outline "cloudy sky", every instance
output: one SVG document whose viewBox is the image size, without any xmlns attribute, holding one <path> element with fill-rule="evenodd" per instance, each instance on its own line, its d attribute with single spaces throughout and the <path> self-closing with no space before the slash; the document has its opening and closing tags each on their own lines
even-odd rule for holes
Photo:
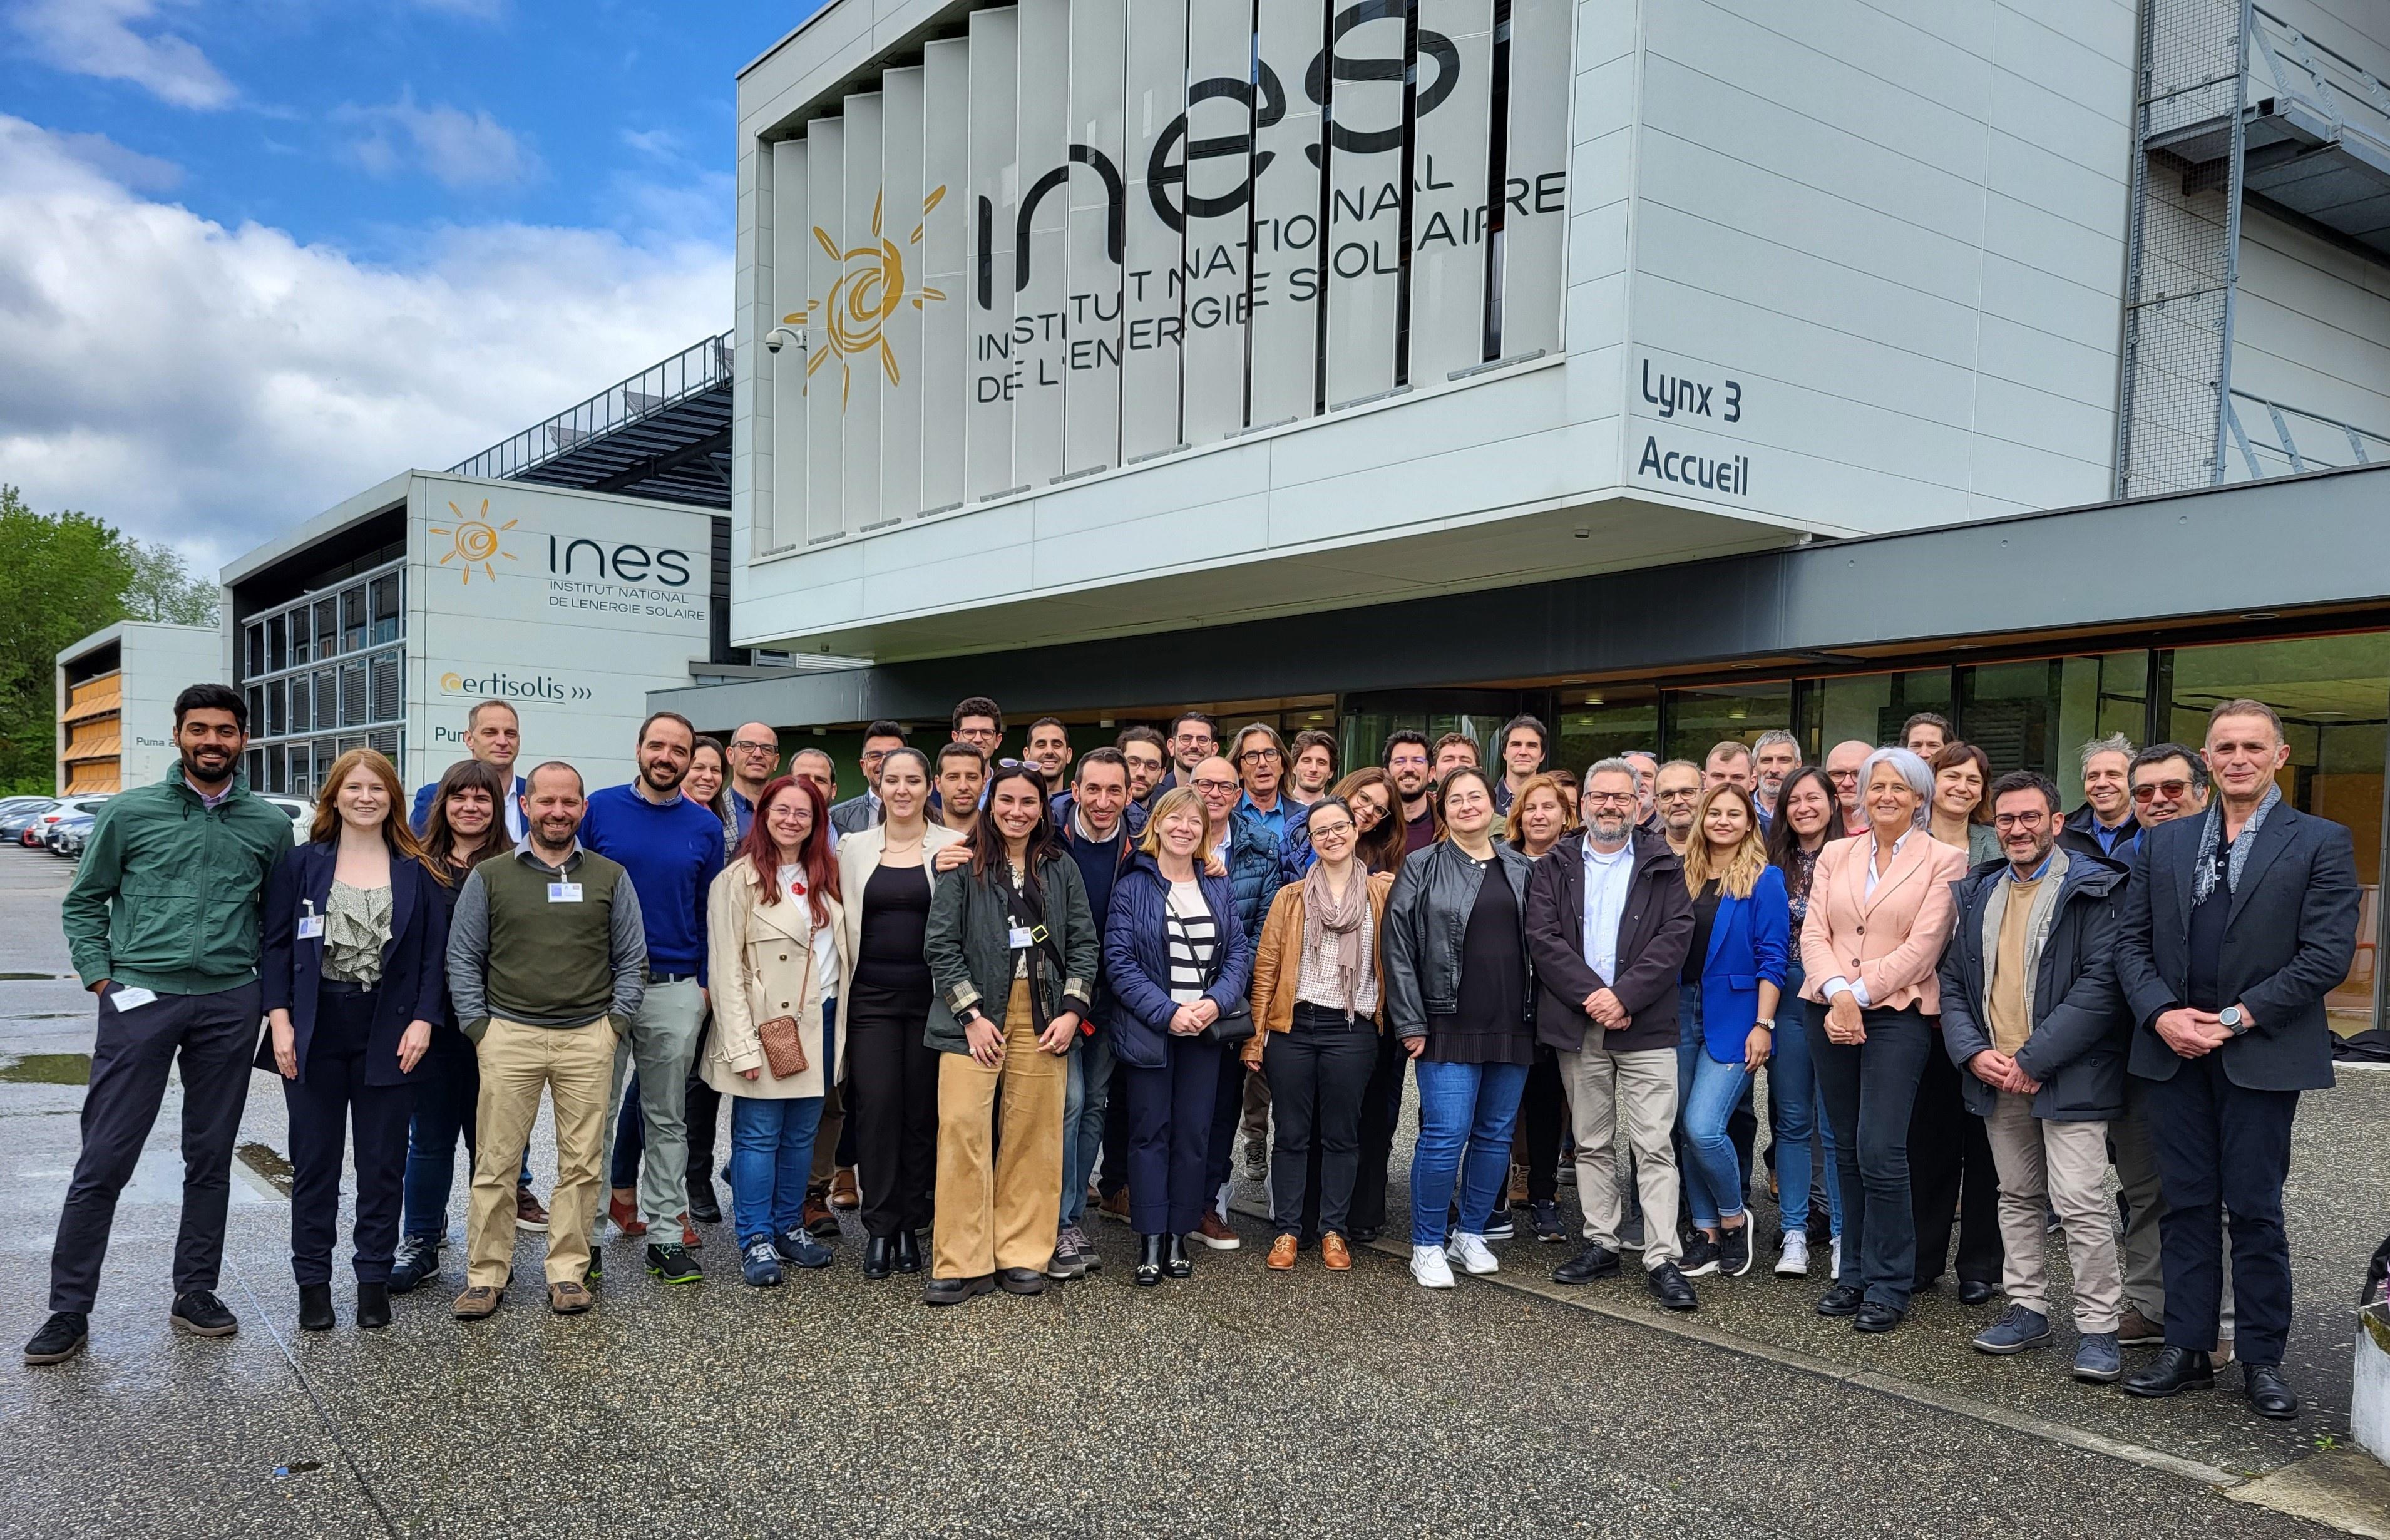
<svg viewBox="0 0 2390 1540">
<path fill-rule="evenodd" d="M 143 537 L 170 540 L 207 570 L 402 468 L 449 466 L 731 322 L 733 73 L 822 3 L 688 4 L 682 0 L 0 0 L 0 474 L 39 508 L 81 507 Z"/>
</svg>

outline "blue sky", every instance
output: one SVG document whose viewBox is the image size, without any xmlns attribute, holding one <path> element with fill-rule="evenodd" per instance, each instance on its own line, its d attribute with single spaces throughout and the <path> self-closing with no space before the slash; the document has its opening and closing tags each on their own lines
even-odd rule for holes
<svg viewBox="0 0 2390 1540">
<path fill-rule="evenodd" d="M 730 322 L 734 72 L 813 11 L 820 0 L 752 6 L 533 0 L 0 0 L 0 480 L 20 483 L 37 507 L 76 506 L 217 561 L 408 464 L 449 464 Z"/>
</svg>

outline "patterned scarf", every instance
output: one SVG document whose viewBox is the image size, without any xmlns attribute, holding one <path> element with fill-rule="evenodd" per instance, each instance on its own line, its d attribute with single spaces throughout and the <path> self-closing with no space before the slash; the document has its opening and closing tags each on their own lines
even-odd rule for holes
<svg viewBox="0 0 2390 1540">
<path fill-rule="evenodd" d="M 1324 865 L 1315 863 L 1302 881 L 1305 913 L 1304 944 L 1306 952 L 1319 955 L 1331 968 L 1337 981 L 1340 1008 L 1350 1020 L 1360 994 L 1363 929 L 1370 918 L 1368 875 L 1357 864 L 1351 868 L 1345 889 L 1340 895 L 1330 888 Z"/>
<path fill-rule="evenodd" d="M 2221 796 L 2204 820 L 2193 877 L 2193 905 L 2204 903 L 2212 895 L 2215 879 L 2215 860 L 2223 817 Z M 2270 810 L 2281 801 L 2278 785 L 2270 784 L 2265 795 L 2229 850 L 2227 879 L 2228 893 L 2235 893 L 2255 836 Z"/>
</svg>

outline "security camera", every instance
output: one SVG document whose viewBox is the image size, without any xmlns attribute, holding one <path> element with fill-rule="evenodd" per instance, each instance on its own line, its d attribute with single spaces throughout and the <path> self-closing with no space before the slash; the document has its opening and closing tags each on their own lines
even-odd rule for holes
<svg viewBox="0 0 2390 1540">
<path fill-rule="evenodd" d="M 783 326 L 779 326 L 772 328 L 765 337 L 765 345 L 770 353 L 777 354 L 787 345 L 793 343 L 802 350 L 805 347 L 804 334 Z"/>
</svg>

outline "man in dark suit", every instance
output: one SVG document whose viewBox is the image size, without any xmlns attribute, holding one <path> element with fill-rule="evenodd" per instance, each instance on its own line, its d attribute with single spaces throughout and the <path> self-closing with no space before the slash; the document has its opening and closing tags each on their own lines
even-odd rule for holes
<svg viewBox="0 0 2390 1540">
<path fill-rule="evenodd" d="M 2349 830 L 2283 802 L 2273 776 L 2289 757 L 2278 715 L 2261 701 L 2235 699 L 2213 710 L 2204 754 L 2219 796 L 2206 813 L 2147 829 L 2135 863 L 2117 950 L 2118 976 L 2136 1023 L 2128 1070 L 2140 1080 L 2165 1206 L 2161 1225 L 2166 1344 L 2152 1363 L 2123 1383 L 2127 1393 L 2158 1397 L 2213 1383 L 2220 1290 L 2220 1210 L 2229 1212 L 2240 1356 L 2247 1397 L 2261 1416 L 2294 1418 L 2299 1402 L 2280 1373 L 2291 1318 L 2292 1285 L 2281 1209 L 2298 1092 L 2333 1084 L 2324 995 L 2345 979 L 2353 959 L 2360 898 Z"/>
</svg>

